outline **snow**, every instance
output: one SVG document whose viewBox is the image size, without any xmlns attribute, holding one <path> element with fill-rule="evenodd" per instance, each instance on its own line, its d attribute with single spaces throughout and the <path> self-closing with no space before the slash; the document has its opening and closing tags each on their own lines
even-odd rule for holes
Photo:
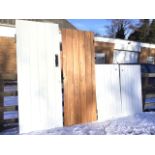
<svg viewBox="0 0 155 155">
<path fill-rule="evenodd" d="M 155 112 L 144 112 L 132 116 L 124 117 L 116 119 L 104 121 L 105 122 L 94 122 L 86 124 L 75 125 L 68 127 L 63 127 L 40 131 L 35 131 L 30 133 L 26 133 L 23 135 L 144 135 L 154 135 L 155 133 Z M 18 135 L 19 133 L 19 129 L 20 128 L 16 127 L 14 128 L 5 130 L 2 132 L 0 132 L 0 135 Z M 17 97 L 5 97 L 4 102 L 5 106 L 16 104 L 18 103 Z M 13 112 L 9 112 L 4 114 L 5 119 L 11 118 L 18 117 L 18 113 L 14 111 Z"/>
<path fill-rule="evenodd" d="M 69 127 L 65 127 L 57 128 L 47 130 L 39 131 L 35 131 L 30 133 L 26 133 L 23 135 L 154 135 L 155 133 L 155 112 L 144 112 L 146 113 L 142 113 L 131 116 L 121 118 L 113 120 L 109 120 L 102 122 L 96 122 L 85 124 L 78 125 L 74 125 Z M 6 135 L 10 134 L 18 134 L 18 128 L 14 128 L 9 130 L 1 132 L 0 134 Z"/>
<path fill-rule="evenodd" d="M 127 117 L 121 118 L 114 120 L 110 120 L 103 122 L 98 122 L 80 125 L 75 125 L 71 127 L 58 128 L 44 131 L 32 132 L 28 134 L 43 134 L 70 135 L 123 135 L 129 134 L 133 135 L 146 134 L 146 135 L 155 134 L 155 113 L 143 113 L 141 114 L 137 114 L 133 116 L 129 116 Z"/>
</svg>

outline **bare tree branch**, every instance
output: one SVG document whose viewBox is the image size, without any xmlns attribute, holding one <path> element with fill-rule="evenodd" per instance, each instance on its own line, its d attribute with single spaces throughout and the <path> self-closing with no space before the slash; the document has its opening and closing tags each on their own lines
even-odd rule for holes
<svg viewBox="0 0 155 155">
<path fill-rule="evenodd" d="M 123 30 L 122 33 L 124 33 L 125 37 L 128 35 L 131 30 L 131 28 L 133 25 L 133 20 L 129 19 L 113 19 L 111 20 L 111 24 L 110 26 L 106 26 L 107 32 L 109 37 L 116 38 L 116 33 L 117 35 L 118 31 Z"/>
</svg>

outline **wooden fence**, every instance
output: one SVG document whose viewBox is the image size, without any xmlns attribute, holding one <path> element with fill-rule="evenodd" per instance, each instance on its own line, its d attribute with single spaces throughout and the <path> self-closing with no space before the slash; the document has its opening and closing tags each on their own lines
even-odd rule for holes
<svg viewBox="0 0 155 155">
<path fill-rule="evenodd" d="M 5 119 L 4 116 L 4 114 L 5 112 L 18 111 L 18 105 L 17 107 L 16 103 L 11 103 L 11 105 L 9 106 L 4 104 L 4 97 L 15 96 L 17 96 L 17 90 L 9 91 L 6 92 L 5 89 L 6 86 L 17 85 L 17 78 L 16 74 L 0 74 L 0 131 L 4 130 L 4 129 L 12 127 L 17 126 L 18 122 L 18 118 L 9 118 Z"/>
<path fill-rule="evenodd" d="M 12 37 L 0 37 L 0 73 L 5 73 L 16 74 L 16 39 Z"/>
<path fill-rule="evenodd" d="M 150 109 L 149 107 L 153 107 L 154 105 L 154 108 L 151 108 L 151 110 L 154 110 L 155 112 L 155 99 L 153 102 L 150 100 L 149 99 L 155 98 L 155 84 L 152 83 L 154 82 L 149 81 L 154 78 L 155 78 L 155 73 L 144 73 L 142 77 L 143 81 L 142 79 L 143 83 L 142 85 L 143 89 L 142 87 L 143 95 L 143 111 L 149 111 Z"/>
</svg>

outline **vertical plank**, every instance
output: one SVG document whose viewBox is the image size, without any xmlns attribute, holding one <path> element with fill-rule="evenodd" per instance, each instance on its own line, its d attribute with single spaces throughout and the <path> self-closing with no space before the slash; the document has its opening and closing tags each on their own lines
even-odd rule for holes
<svg viewBox="0 0 155 155">
<path fill-rule="evenodd" d="M 84 45 L 85 43 L 84 39 L 85 33 L 81 32 L 77 32 L 79 33 L 79 39 L 78 37 L 79 41 L 79 75 L 80 89 L 79 94 L 80 92 L 79 97 L 79 103 L 75 103 L 78 104 L 79 104 L 80 108 L 79 107 L 79 111 L 81 114 L 80 123 L 86 123 L 87 121 L 87 113 L 86 108 L 87 110 L 86 103 L 87 105 L 86 100 L 86 77 L 85 73 L 86 69 L 90 69 L 87 67 L 86 68 L 85 59 L 85 54 L 86 52 L 90 53 L 91 54 L 88 50 L 87 52 L 86 50 Z"/>
<path fill-rule="evenodd" d="M 90 117 L 91 117 L 91 113 L 90 111 L 93 101 L 93 94 L 92 92 L 93 86 L 91 82 L 92 82 L 92 68 L 91 68 L 92 66 L 91 62 L 92 60 L 92 52 L 86 52 L 85 53 L 85 60 L 86 66 L 85 64 L 86 78 L 86 97 L 87 111 L 86 109 L 87 120 L 87 122 Z M 86 40 L 90 39 L 90 34 L 88 33 L 86 33 L 84 37 L 85 37 L 84 43 L 85 47 L 85 49 L 86 51 L 90 51 L 91 49 L 91 44 Z M 91 67 L 88 68 L 87 66 L 91 66 Z"/>
<path fill-rule="evenodd" d="M 96 92 L 95 75 L 95 54 L 93 39 L 94 37 L 92 33 L 87 32 L 86 34 L 85 32 L 85 51 L 92 51 L 90 52 L 85 52 L 85 56 L 86 70 L 86 89 L 87 109 L 88 121 L 91 118 L 92 121 L 95 121 L 96 119 Z M 92 66 L 90 67 L 88 69 L 88 66 Z M 90 40 L 90 42 L 86 41 L 89 40 Z"/>
<path fill-rule="evenodd" d="M 18 21 L 18 19 L 16 23 L 17 33 L 17 59 L 18 77 L 19 103 L 19 121 L 20 133 L 29 132 L 39 130 L 49 129 L 54 127 L 58 127 L 63 125 L 62 111 L 62 103 L 61 80 L 61 70 L 59 42 L 59 32 L 58 25 L 53 24 L 33 22 L 27 21 Z M 56 66 L 55 61 L 55 55 L 59 57 L 58 66 Z"/>
<path fill-rule="evenodd" d="M 76 60 L 79 60 L 80 58 L 80 50 L 79 52 L 80 48 L 79 45 L 80 41 L 79 39 L 79 35 L 78 31 L 72 31 L 72 32 L 74 35 L 73 40 L 74 40 L 72 45 L 73 49 L 72 51 L 73 53 L 73 59 L 74 65 L 73 63 L 74 70 L 74 74 L 73 72 L 74 78 L 74 100 L 73 105 L 74 107 L 72 115 L 73 116 L 75 115 L 73 124 L 79 124 L 77 123 L 81 121 L 81 113 L 80 104 L 79 104 L 81 101 L 79 95 L 80 97 L 80 71 L 79 73 L 80 67 L 80 62 Z M 74 104 L 75 102 L 75 106 Z"/>
<path fill-rule="evenodd" d="M 98 121 L 103 121 L 109 119 L 115 118 L 120 116 L 121 114 L 121 99 L 120 90 L 119 71 L 119 66 L 117 65 L 112 65 L 108 64 L 110 65 L 96 65 L 96 89 L 97 103 L 98 117 Z"/>
<path fill-rule="evenodd" d="M 62 110 L 63 112 L 62 101 L 62 92 L 61 73 L 61 69 L 60 52 L 60 48 L 59 44 L 60 36 L 59 29 L 57 24 L 49 24 L 51 25 L 46 25 L 46 28 L 41 28 L 45 30 L 44 34 L 47 36 L 48 36 L 46 40 L 44 40 L 44 42 L 46 49 L 47 62 L 47 66 L 45 66 L 47 70 L 46 75 L 47 73 L 47 94 L 48 92 L 47 99 L 48 103 L 46 107 L 47 111 L 46 120 L 46 124 L 49 125 L 50 125 L 49 128 L 57 127 L 63 126 L 63 117 Z M 55 58 L 56 54 L 58 57 L 58 66 L 56 66 L 56 61 L 55 63 L 56 56 Z M 47 109 L 49 108 L 50 110 Z M 52 126 L 51 124 L 52 122 Z"/>
<path fill-rule="evenodd" d="M 122 114 L 125 116 L 131 115 L 137 113 L 142 112 L 142 95 L 141 76 L 141 72 L 140 65 L 120 65 L 120 73 L 121 89 L 122 107 Z"/>
<path fill-rule="evenodd" d="M 25 23 L 23 27 L 22 27 L 21 23 L 16 22 L 17 34 L 16 38 L 17 50 L 17 70 L 18 88 L 18 104 L 19 112 L 18 110 L 19 116 L 19 124 L 20 132 L 28 132 L 32 127 L 31 128 L 32 122 L 32 118 L 31 114 L 32 114 L 31 102 L 31 98 L 30 81 L 30 65 L 29 67 L 30 61 L 30 55 L 31 49 L 29 44 L 31 44 L 31 42 L 30 37 L 28 40 L 27 37 L 22 37 L 25 36 L 26 36 L 31 33 L 30 29 L 27 28 L 26 32 L 25 30 L 24 32 Z M 19 32 L 22 31 L 22 33 Z M 27 43 L 27 45 L 24 44 Z"/>
<path fill-rule="evenodd" d="M 75 30 L 62 30 L 62 38 L 63 58 L 63 62 L 64 84 L 64 118 L 65 116 L 64 123 L 66 125 L 70 125 L 89 122 L 96 120 L 96 111 L 95 92 L 94 85 L 93 81 L 94 75 L 92 75 L 94 72 L 94 61 L 93 63 L 91 62 L 96 60 L 92 59 L 94 52 L 93 38 L 92 33 L 88 32 L 84 32 Z"/>
<path fill-rule="evenodd" d="M 91 116 L 91 120 L 93 121 L 97 120 L 97 110 L 96 95 L 96 81 L 95 66 L 95 56 L 94 37 L 93 33 L 89 33 L 90 37 L 90 43 L 91 59 L 91 69 L 92 81 L 90 81 L 90 86 L 92 82 L 92 96 L 93 98 L 91 104 L 91 109 L 92 111 Z"/>
<path fill-rule="evenodd" d="M 63 49 L 63 63 L 64 79 L 64 124 L 67 125 L 72 125 L 72 122 L 74 122 L 74 117 L 73 119 L 74 113 L 74 109 L 72 105 L 74 102 L 74 85 L 73 74 L 74 70 L 73 65 L 73 53 L 72 49 L 73 43 L 73 33 L 72 31 L 64 30 L 62 32 L 62 37 L 63 45 L 62 43 Z M 67 42 L 68 42 L 70 46 L 67 46 Z M 65 103 L 70 103 L 70 105 L 66 104 Z"/>
<path fill-rule="evenodd" d="M 62 67 L 63 71 L 62 69 L 63 77 L 63 86 L 64 88 L 63 93 L 63 97 L 64 103 L 67 103 L 68 99 L 67 93 L 68 89 L 67 81 L 65 77 L 66 77 L 67 73 L 67 53 L 64 51 L 67 51 L 67 45 L 66 47 L 64 43 L 62 50 L 62 57 L 63 61 L 62 59 L 63 63 L 63 67 L 62 65 L 63 69 Z M 66 41 L 66 32 L 65 31 L 61 31 L 62 35 L 62 39 L 65 43 Z M 62 113 L 68 113 L 68 111 L 67 104 L 64 104 L 64 112 Z M 64 126 L 66 122 L 67 125 L 67 119 L 68 121 L 67 116 L 68 115 L 64 115 Z"/>
</svg>

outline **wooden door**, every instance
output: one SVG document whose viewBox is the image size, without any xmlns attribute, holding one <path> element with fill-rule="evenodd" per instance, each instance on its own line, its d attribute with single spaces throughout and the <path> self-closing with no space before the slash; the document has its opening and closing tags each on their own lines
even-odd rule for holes
<svg viewBox="0 0 155 155">
<path fill-rule="evenodd" d="M 20 133 L 24 133 L 39 130 L 50 129 L 50 128 L 63 126 L 62 107 L 61 77 L 60 65 L 60 61 L 59 57 L 60 53 L 59 40 L 59 32 L 58 25 L 54 24 L 26 21 L 16 20 L 17 40 L 17 58 L 18 90 L 19 94 L 18 98 L 19 102 L 18 101 L 19 107 L 19 125 Z"/>
<path fill-rule="evenodd" d="M 64 124 L 66 125 L 70 125 L 84 123 L 91 122 L 96 120 L 96 104 L 95 83 L 95 64 L 94 45 L 93 40 L 94 38 L 93 33 L 89 32 L 84 32 L 76 30 L 73 30 L 66 29 L 62 30 L 62 43 L 63 57 L 64 91 Z"/>
<path fill-rule="evenodd" d="M 120 88 L 119 69 L 119 65 L 116 65 L 111 64 L 107 65 L 96 65 L 96 87 L 97 105 L 98 117 L 98 121 L 106 121 L 104 120 L 115 118 L 120 116 L 121 114 L 121 99 Z"/>
</svg>

